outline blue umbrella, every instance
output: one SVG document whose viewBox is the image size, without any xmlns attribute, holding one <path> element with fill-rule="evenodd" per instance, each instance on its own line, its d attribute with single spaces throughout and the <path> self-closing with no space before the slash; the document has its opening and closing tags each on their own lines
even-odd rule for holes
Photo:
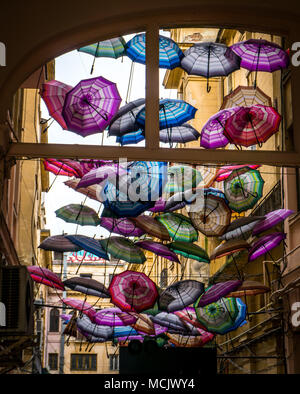
<svg viewBox="0 0 300 394">
<path fill-rule="evenodd" d="M 106 260 L 109 260 L 109 257 L 98 241 L 93 238 L 87 236 L 81 235 L 66 235 L 66 236 L 70 241 L 79 246 L 84 250 L 97 256 Z"/>
<path fill-rule="evenodd" d="M 180 66 L 183 53 L 177 44 L 171 39 L 165 36 L 159 35 L 159 68 L 173 69 Z M 144 64 L 146 63 L 146 37 L 145 33 L 135 35 L 131 40 L 127 42 L 126 47 L 126 54 L 132 61 Z"/>
<path fill-rule="evenodd" d="M 231 330 L 229 331 L 233 330 L 237 329 L 237 328 L 242 326 L 247 323 L 246 318 L 247 312 L 247 308 L 246 304 L 244 304 L 240 298 L 236 298 L 237 303 L 239 311 L 238 315 L 235 320 L 234 324 Z"/>
<path fill-rule="evenodd" d="M 140 130 L 125 134 L 121 136 L 117 136 L 116 141 L 116 142 L 121 144 L 122 146 L 124 145 L 133 144 L 137 144 L 145 139 L 144 131 L 143 130 Z"/>
<path fill-rule="evenodd" d="M 130 326 L 116 326 L 118 327 L 114 327 L 113 336 L 114 338 L 123 337 L 127 337 L 133 335 L 138 335 L 138 333 L 135 329 Z"/>
</svg>

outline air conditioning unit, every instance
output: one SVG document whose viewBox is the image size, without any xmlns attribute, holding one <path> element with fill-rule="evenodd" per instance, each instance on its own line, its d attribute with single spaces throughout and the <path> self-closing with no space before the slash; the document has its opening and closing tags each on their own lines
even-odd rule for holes
<svg viewBox="0 0 300 394">
<path fill-rule="evenodd" d="M 33 316 L 34 309 L 33 296 L 33 283 L 26 266 L 2 266 L 0 269 L 0 301 L 1 305 L 4 305 L 5 313 L 5 326 L 0 326 L 0 336 L 27 335 L 33 335 L 34 331 Z"/>
</svg>

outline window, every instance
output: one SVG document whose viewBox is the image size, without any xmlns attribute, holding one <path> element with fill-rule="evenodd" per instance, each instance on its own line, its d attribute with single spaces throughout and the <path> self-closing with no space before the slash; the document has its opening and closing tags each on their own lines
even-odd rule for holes
<svg viewBox="0 0 300 394">
<path fill-rule="evenodd" d="M 160 286 L 162 287 L 166 287 L 168 284 L 168 270 L 166 268 L 161 271 L 160 280 Z"/>
<path fill-rule="evenodd" d="M 109 369 L 110 371 L 114 371 L 119 370 L 119 355 L 110 354 L 109 357 Z"/>
<path fill-rule="evenodd" d="M 50 310 L 50 324 L 49 331 L 52 332 L 59 332 L 59 310 L 55 308 L 54 308 Z"/>
<path fill-rule="evenodd" d="M 58 354 L 56 353 L 49 353 L 48 358 L 48 365 L 50 370 L 57 370 L 58 368 Z"/>
<path fill-rule="evenodd" d="M 86 371 L 96 371 L 97 369 L 97 355 L 95 354 L 71 354 L 71 370 Z"/>
<path fill-rule="evenodd" d="M 80 277 L 87 278 L 92 278 L 92 274 L 88 273 L 82 273 L 81 272 Z"/>
</svg>

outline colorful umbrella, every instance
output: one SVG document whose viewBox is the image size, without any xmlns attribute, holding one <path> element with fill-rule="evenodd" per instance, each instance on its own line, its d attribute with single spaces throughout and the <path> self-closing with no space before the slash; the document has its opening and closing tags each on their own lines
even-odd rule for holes
<svg viewBox="0 0 300 394">
<path fill-rule="evenodd" d="M 155 217 L 161 224 L 165 226 L 169 233 L 172 239 L 172 241 L 176 241 L 193 242 L 198 240 L 198 232 L 193 226 L 189 218 L 181 214 L 176 213 L 172 213 L 166 212 Z"/>
<path fill-rule="evenodd" d="M 165 310 L 169 312 L 173 312 L 182 309 L 195 302 L 204 291 L 204 283 L 194 280 L 183 280 L 175 283 L 168 287 L 160 294 L 158 302 L 160 309 Z"/>
<path fill-rule="evenodd" d="M 269 234 L 259 238 L 255 243 L 254 241 L 254 243 L 249 251 L 249 261 L 252 261 L 261 256 L 267 253 L 271 250 L 276 247 L 286 238 L 286 234 L 279 232 L 274 232 L 276 233 Z"/>
<path fill-rule="evenodd" d="M 271 98 L 264 93 L 260 88 L 256 87 L 256 88 L 249 86 L 238 86 L 238 87 L 231 92 L 231 93 L 224 97 L 223 102 L 221 109 L 227 109 L 238 106 L 249 107 L 258 104 L 271 107 L 272 106 L 272 102 Z"/>
<path fill-rule="evenodd" d="M 128 270 L 114 276 L 110 284 L 109 289 L 111 295 L 111 299 L 113 303 L 125 311 L 132 311 L 141 312 L 150 308 L 154 305 L 158 295 L 157 289 L 155 283 L 143 273 Z"/>
<path fill-rule="evenodd" d="M 188 123 L 184 123 L 184 124 L 177 126 L 160 130 L 159 134 L 160 136 L 160 141 L 166 143 L 179 143 L 184 144 L 188 142 L 195 141 L 199 139 L 200 135 L 198 131 Z"/>
<path fill-rule="evenodd" d="M 248 167 L 252 169 L 256 169 L 260 167 L 261 167 L 261 165 L 257 165 L 246 164 L 242 165 L 229 165 L 223 166 L 218 170 L 214 181 L 216 182 L 220 182 L 223 181 L 228 178 L 228 177 L 232 172 L 234 170 L 245 167 Z"/>
<path fill-rule="evenodd" d="M 226 240 L 228 241 L 232 239 L 242 238 L 243 239 L 247 239 L 250 235 L 253 229 L 259 223 L 264 219 L 264 216 L 247 216 L 249 217 L 245 217 L 232 221 L 227 228 L 225 233 L 219 238 L 222 240 Z"/>
<path fill-rule="evenodd" d="M 139 237 L 146 233 L 145 232 L 145 231 L 136 225 L 134 221 L 126 218 L 103 217 L 102 217 L 101 216 L 101 220 L 100 225 L 105 228 L 109 231 L 126 237 L 128 236 Z"/>
<path fill-rule="evenodd" d="M 172 312 L 176 315 L 182 320 L 188 323 L 197 328 L 199 328 L 203 330 L 205 329 L 203 325 L 197 320 L 197 317 L 195 309 L 192 307 L 185 307 L 184 309 Z"/>
<path fill-rule="evenodd" d="M 99 241 L 104 250 L 116 259 L 126 261 L 133 264 L 143 264 L 146 260 L 144 253 L 140 249 L 136 247 L 134 243 L 128 239 L 123 237 L 112 236 L 108 238 L 100 240 Z"/>
<path fill-rule="evenodd" d="M 196 260 L 200 262 L 209 263 L 209 257 L 207 253 L 204 249 L 197 245 L 192 243 L 182 242 L 177 241 L 169 244 L 168 247 L 174 251 L 174 252 L 183 256 L 187 258 Z"/>
<path fill-rule="evenodd" d="M 88 303 L 86 301 L 82 301 L 78 299 L 69 298 L 65 298 L 60 300 L 63 304 L 70 306 L 70 307 L 80 311 L 80 312 L 84 314 L 93 322 L 94 317 L 96 313 L 96 310 Z"/>
<path fill-rule="evenodd" d="M 134 328 L 129 325 L 125 326 L 120 326 L 114 327 L 113 332 L 113 338 L 122 338 L 121 340 L 132 338 L 132 336 L 135 336 L 139 334 Z"/>
<path fill-rule="evenodd" d="M 162 240 L 170 240 L 170 236 L 168 231 L 163 224 L 162 224 L 154 217 L 146 215 L 141 215 L 135 218 L 131 218 L 132 222 L 139 228 L 150 235 L 151 235 L 156 238 L 158 238 Z"/>
<path fill-rule="evenodd" d="M 168 182 L 165 187 L 164 192 L 167 193 L 184 192 L 196 187 L 203 181 L 203 177 L 201 173 L 192 167 L 183 165 L 177 165 L 169 167 L 168 172 Z"/>
<path fill-rule="evenodd" d="M 94 318 L 95 323 L 99 325 L 104 325 L 113 327 L 120 326 L 125 326 L 133 324 L 137 322 L 137 317 L 131 314 L 125 312 L 118 308 L 105 308 L 97 312 Z"/>
<path fill-rule="evenodd" d="M 28 266 L 27 269 L 31 277 L 35 282 L 47 285 L 48 286 L 53 287 L 59 290 L 64 290 L 64 285 L 59 276 L 52 272 L 51 270 L 37 266 Z"/>
<path fill-rule="evenodd" d="M 136 321 L 132 326 L 136 331 L 141 332 L 148 335 L 156 335 L 156 333 L 154 324 L 149 316 L 145 314 L 141 313 L 140 314 L 136 314 L 137 319 Z"/>
<path fill-rule="evenodd" d="M 68 279 L 63 282 L 65 287 L 66 287 L 74 291 L 77 291 L 87 295 L 91 295 L 100 298 L 110 298 L 110 294 L 107 288 L 101 283 L 91 278 L 79 277 L 74 277 Z"/>
<path fill-rule="evenodd" d="M 118 178 L 127 174 L 127 169 L 122 166 L 118 164 L 112 163 L 114 164 L 109 164 L 92 170 L 83 176 L 79 183 L 77 187 L 80 188 L 84 188 L 92 185 L 99 184 L 107 179 L 111 182 L 115 183 L 118 182 Z"/>
<path fill-rule="evenodd" d="M 49 158 L 50 159 L 45 159 L 43 160 L 44 168 L 46 171 L 52 172 L 54 175 L 58 176 L 58 175 L 71 177 L 75 176 L 76 177 L 81 177 L 81 173 L 79 173 L 71 166 L 64 162 Z"/>
<path fill-rule="evenodd" d="M 156 201 L 154 206 L 153 207 L 149 209 L 149 211 L 157 213 L 158 212 L 163 212 L 165 209 L 166 202 L 164 198 L 162 197 L 160 198 Z"/>
<path fill-rule="evenodd" d="M 96 201 L 101 201 L 100 198 L 100 194 L 102 189 L 101 185 L 95 185 L 89 186 L 85 188 L 78 188 L 78 185 L 80 181 L 80 179 L 71 179 L 69 180 L 64 182 L 65 185 L 78 192 Z"/>
<path fill-rule="evenodd" d="M 251 248 L 250 244 L 248 244 L 245 240 L 237 239 L 231 239 L 217 246 L 213 251 L 210 256 L 210 260 L 217 259 L 231 254 L 236 253 L 243 250 L 247 250 Z"/>
<path fill-rule="evenodd" d="M 278 132 L 281 120 L 281 116 L 274 108 L 261 105 L 256 105 L 249 107 L 239 107 L 238 111 L 226 120 L 225 126 L 226 132 L 226 136 L 235 144 L 247 147 L 258 144 L 260 148 L 263 143 L 267 141 L 274 133 Z"/>
<path fill-rule="evenodd" d="M 279 223 L 283 221 L 292 214 L 295 212 L 293 210 L 283 209 L 279 209 L 274 211 L 273 211 L 266 214 L 264 220 L 263 220 L 256 224 L 256 225 L 253 230 L 253 235 L 257 235 L 267 230 L 268 230 Z"/>
<path fill-rule="evenodd" d="M 77 321 L 77 327 L 81 330 L 88 334 L 92 335 L 93 337 L 102 338 L 106 340 L 107 340 L 112 337 L 114 331 L 113 327 L 112 327 L 105 325 L 100 325 L 96 324 L 86 316 L 82 316 L 82 318 L 78 318 Z"/>
<path fill-rule="evenodd" d="M 97 77 L 95 78 L 87 79 L 80 82 L 71 90 L 67 93 L 62 113 L 69 130 L 75 132 L 83 137 L 102 132 L 110 122 L 113 116 L 117 111 L 121 102 L 121 98 L 117 89 L 116 84 L 102 77 Z"/>
<path fill-rule="evenodd" d="M 120 143 L 121 146 L 132 144 L 137 144 L 142 141 L 145 140 L 145 135 L 143 130 L 136 130 L 138 131 L 131 132 L 117 137 L 116 140 L 117 143 Z"/>
<path fill-rule="evenodd" d="M 255 295 L 264 294 L 268 292 L 270 292 L 270 288 L 259 282 L 250 280 L 247 280 L 242 282 L 242 283 L 238 288 L 231 292 L 226 296 L 230 297 L 234 297 L 251 296 Z"/>
<path fill-rule="evenodd" d="M 237 170 L 233 170 L 229 176 L 224 182 L 224 190 L 226 197 L 229 202 L 229 207 L 233 210 L 237 212 L 242 212 L 252 208 L 262 196 L 264 181 L 261 176 L 258 170 L 251 169 L 248 167 L 244 167 Z"/>
<path fill-rule="evenodd" d="M 78 162 L 78 163 L 80 166 L 82 172 L 82 176 L 80 176 L 80 178 L 84 175 L 91 171 L 92 170 L 101 167 L 105 165 L 113 164 L 113 161 L 111 160 L 87 159 L 83 159 Z"/>
<path fill-rule="evenodd" d="M 242 281 L 238 280 L 229 280 L 231 281 L 222 282 L 212 285 L 206 289 L 204 293 L 201 295 L 197 301 L 197 307 L 203 307 L 207 305 L 215 302 L 226 296 L 231 292 L 238 288 L 242 283 Z"/>
<path fill-rule="evenodd" d="M 168 328 L 168 332 L 190 335 L 200 335 L 199 330 L 194 327 L 188 323 L 183 321 L 176 315 L 174 313 L 160 312 L 161 313 L 154 315 L 156 316 L 151 316 L 151 320 L 155 323 Z"/>
<path fill-rule="evenodd" d="M 173 69 L 180 66 L 180 61 L 183 56 L 183 53 L 176 43 L 171 39 L 165 36 L 159 35 L 159 68 Z M 131 40 L 127 42 L 126 47 L 126 54 L 132 61 L 144 64 L 146 63 L 146 33 L 141 33 L 134 36 Z"/>
<path fill-rule="evenodd" d="M 81 249 L 82 249 L 97 256 L 106 260 L 109 260 L 109 257 L 106 252 L 99 243 L 96 239 L 87 236 L 81 235 L 67 235 L 66 237 L 72 242 L 77 245 L 81 247 Z"/>
<path fill-rule="evenodd" d="M 209 77 L 226 76 L 240 68 L 241 59 L 230 48 L 223 44 L 214 42 L 203 42 L 195 44 L 184 52 L 184 56 L 181 62 L 181 67 L 189 74 L 203 76 L 207 78 L 207 92 L 210 92 L 209 81 Z"/>
<path fill-rule="evenodd" d="M 81 250 L 83 249 L 79 246 L 70 241 L 66 236 L 62 235 L 58 235 L 54 236 L 51 236 L 46 238 L 38 247 L 44 250 L 53 251 L 62 253 L 67 252 L 76 252 Z"/>
<path fill-rule="evenodd" d="M 100 224 L 100 219 L 97 213 L 91 208 L 87 206 L 80 204 L 70 204 L 65 206 L 64 206 L 55 211 L 56 216 L 62 219 L 67 222 L 76 224 L 84 226 L 96 226 Z"/>
<path fill-rule="evenodd" d="M 197 336 L 188 335 L 174 334 L 167 333 L 165 334 L 169 337 L 169 341 L 177 347 L 186 347 L 188 348 L 201 347 L 208 343 L 208 342 L 212 341 L 215 336 L 214 334 L 200 329 L 198 329 L 199 331 L 199 335 Z"/>
<path fill-rule="evenodd" d="M 73 87 L 71 86 L 55 80 L 47 82 L 42 85 L 41 97 L 42 97 L 46 105 L 50 115 L 58 122 L 63 129 L 67 130 L 68 128 L 66 123 L 62 115 L 63 107 L 66 95 Z"/>
<path fill-rule="evenodd" d="M 134 244 L 141 248 L 149 251 L 156 254 L 157 255 L 167 259 L 174 262 L 180 263 L 180 262 L 176 254 L 172 251 L 165 245 L 161 243 L 153 241 L 147 240 L 143 240 L 145 241 L 139 241 Z"/>
</svg>

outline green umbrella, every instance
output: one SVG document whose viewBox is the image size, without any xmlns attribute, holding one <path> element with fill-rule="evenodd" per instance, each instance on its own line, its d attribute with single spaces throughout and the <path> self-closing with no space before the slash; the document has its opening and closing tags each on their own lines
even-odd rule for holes
<svg viewBox="0 0 300 394">
<path fill-rule="evenodd" d="M 172 240 L 172 241 L 176 241 L 193 242 L 198 240 L 198 232 L 192 224 L 191 220 L 187 217 L 181 214 L 177 213 L 164 213 L 157 216 L 156 217 L 157 220 L 166 227 Z"/>
<path fill-rule="evenodd" d="M 181 192 L 197 187 L 198 184 L 203 181 L 203 177 L 201 173 L 192 167 L 190 166 L 179 165 L 177 166 L 173 166 L 169 167 L 168 172 L 168 181 L 164 189 L 165 194 L 166 193 Z"/>
<path fill-rule="evenodd" d="M 108 253 L 113 257 L 119 260 L 122 260 L 134 264 L 142 264 L 146 261 L 146 257 L 140 248 L 136 247 L 134 243 L 128 239 L 123 237 L 113 236 L 106 239 L 100 240 L 99 241 L 101 245 L 105 250 Z"/>
<path fill-rule="evenodd" d="M 100 224 L 100 219 L 98 215 L 95 210 L 89 207 L 82 204 L 70 204 L 65 206 L 64 206 L 55 211 L 57 217 L 62 219 L 67 222 L 85 226 L 87 225 L 96 226 Z"/>
<path fill-rule="evenodd" d="M 168 247 L 176 253 L 181 255 L 187 258 L 196 260 L 200 262 L 209 263 L 210 261 L 209 257 L 206 251 L 198 245 L 191 243 L 177 241 L 169 244 Z"/>
<path fill-rule="evenodd" d="M 229 176 L 224 182 L 224 192 L 226 197 L 229 202 L 229 207 L 233 210 L 239 213 L 245 211 L 254 207 L 254 206 L 262 196 L 264 182 L 259 171 L 246 166 L 239 169 L 233 170 Z"/>
</svg>

